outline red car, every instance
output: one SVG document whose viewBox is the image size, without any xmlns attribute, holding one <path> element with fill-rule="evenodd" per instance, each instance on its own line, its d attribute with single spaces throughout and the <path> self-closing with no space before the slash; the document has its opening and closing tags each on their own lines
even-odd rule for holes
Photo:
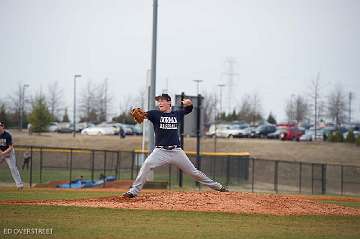
<svg viewBox="0 0 360 239">
<path fill-rule="evenodd" d="M 280 139 L 283 140 L 294 140 L 299 141 L 300 137 L 304 134 L 304 131 L 296 127 L 290 127 L 285 130 L 287 131 L 282 132 L 280 136 Z"/>
</svg>

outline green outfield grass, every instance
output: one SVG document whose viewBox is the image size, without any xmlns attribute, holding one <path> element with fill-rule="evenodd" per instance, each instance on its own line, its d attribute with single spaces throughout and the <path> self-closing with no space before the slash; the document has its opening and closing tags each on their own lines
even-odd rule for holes
<svg viewBox="0 0 360 239">
<path fill-rule="evenodd" d="M 287 239 L 322 238 L 326 239 L 337 238 L 360 238 L 360 217 L 320 216 L 278 216 L 196 212 L 162 211 L 128 210 L 118 209 L 69 207 L 54 206 L 16 206 L 0 205 L 0 238 L 21 238 L 17 236 L 3 235 L 4 229 L 25 228 L 52 228 L 54 234 L 40 237 L 45 238 L 152 238 L 160 239 L 176 238 L 228 238 L 282 238 Z M 84 190 L 65 190 L 27 189 L 23 192 L 19 192 L 11 188 L 0 188 L 0 200 L 15 199 L 19 200 L 40 199 L 72 199 L 102 197 L 117 194 L 113 192 L 96 192 Z M 344 205 L 359 207 L 358 203 L 354 204 Z M 27 238 L 35 238 L 35 236 L 28 236 Z"/>
<path fill-rule="evenodd" d="M 310 238 L 314 239 L 319 238 L 329 239 L 334 238 L 360 238 L 359 226 L 360 222 L 360 217 L 334 217 L 304 216 L 288 216 L 284 217 L 263 215 L 249 215 L 239 214 L 187 212 L 164 211 L 125 210 L 121 209 L 63 207 L 40 206 L 0 206 L 0 229 L 7 228 L 53 228 L 53 235 L 42 237 L 47 238 L 152 238 L 156 239 L 187 238 L 228 238 L 274 238 L 281 239 Z"/>
<path fill-rule="evenodd" d="M 105 191 L 92 191 L 81 189 L 76 190 L 70 189 L 59 189 L 55 190 L 47 189 L 30 189 L 26 188 L 22 191 L 18 191 L 14 188 L 0 188 L 0 201 L 3 200 L 37 200 L 60 199 L 78 199 L 91 198 L 111 196 L 116 195 L 121 193 Z"/>
</svg>

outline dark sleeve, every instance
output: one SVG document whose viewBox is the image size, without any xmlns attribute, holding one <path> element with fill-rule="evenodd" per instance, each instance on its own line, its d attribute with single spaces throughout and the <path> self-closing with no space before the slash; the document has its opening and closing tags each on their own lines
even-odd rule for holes
<svg viewBox="0 0 360 239">
<path fill-rule="evenodd" d="M 6 142 L 8 146 L 9 146 L 13 145 L 12 138 L 11 134 L 8 134 L 8 136 Z"/>
<path fill-rule="evenodd" d="M 150 120 L 152 123 L 154 119 L 157 111 L 155 110 L 151 110 L 146 113 L 148 113 L 147 117 L 149 121 Z"/>
<path fill-rule="evenodd" d="M 184 109 L 183 110 L 185 115 L 191 113 L 193 109 L 193 105 L 189 105 L 191 106 L 184 107 Z"/>
<path fill-rule="evenodd" d="M 182 117 L 187 114 L 191 113 L 193 109 L 193 105 L 189 106 L 188 106 L 178 110 L 176 111 L 178 112 L 180 117 Z"/>
</svg>

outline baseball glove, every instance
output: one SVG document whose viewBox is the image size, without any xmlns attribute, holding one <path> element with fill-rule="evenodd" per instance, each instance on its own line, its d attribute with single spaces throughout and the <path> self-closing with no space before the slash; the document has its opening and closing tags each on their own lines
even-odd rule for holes
<svg viewBox="0 0 360 239">
<path fill-rule="evenodd" d="M 139 108 L 135 108 L 133 109 L 132 109 L 130 113 L 134 119 L 137 123 L 141 123 L 143 122 L 146 117 L 147 119 L 147 111 L 146 113 L 143 109 Z"/>
</svg>

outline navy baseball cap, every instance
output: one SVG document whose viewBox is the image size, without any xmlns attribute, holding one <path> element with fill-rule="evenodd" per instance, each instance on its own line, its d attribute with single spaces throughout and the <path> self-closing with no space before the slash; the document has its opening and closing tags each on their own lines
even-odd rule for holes
<svg viewBox="0 0 360 239">
<path fill-rule="evenodd" d="M 163 95 L 156 96 L 155 99 L 157 101 L 161 100 L 159 99 L 164 99 L 168 101 L 171 101 L 171 97 L 167 94 L 161 94 Z"/>
</svg>

